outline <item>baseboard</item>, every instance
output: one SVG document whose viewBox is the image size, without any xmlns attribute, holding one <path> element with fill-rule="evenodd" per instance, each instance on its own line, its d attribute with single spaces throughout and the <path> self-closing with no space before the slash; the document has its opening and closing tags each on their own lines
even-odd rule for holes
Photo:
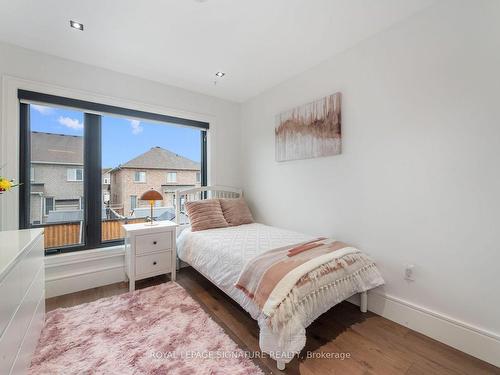
<svg viewBox="0 0 500 375">
<path fill-rule="evenodd" d="M 124 281 L 126 278 L 124 267 L 124 250 L 122 245 L 116 247 L 91 250 L 78 253 L 72 253 L 50 256 L 45 258 L 45 269 L 46 281 L 45 285 L 46 297 L 49 298 Z"/>
<path fill-rule="evenodd" d="M 413 304 L 398 298 L 391 296 L 385 295 L 378 291 L 370 291 L 368 295 L 368 310 L 404 326 L 473 356 L 496 366 L 500 367 L 500 336 L 495 333 L 479 328 L 428 309 Z M 359 305 L 359 297 L 352 297 L 349 301 Z"/>
</svg>

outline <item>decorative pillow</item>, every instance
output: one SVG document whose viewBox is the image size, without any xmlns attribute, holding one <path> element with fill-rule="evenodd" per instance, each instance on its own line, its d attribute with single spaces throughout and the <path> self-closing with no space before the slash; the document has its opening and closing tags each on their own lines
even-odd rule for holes
<svg viewBox="0 0 500 375">
<path fill-rule="evenodd" d="M 229 226 L 225 219 L 218 199 L 209 199 L 205 200 L 202 200 L 184 203 L 191 225 L 191 231 L 198 231 L 215 228 L 225 227 Z"/>
<path fill-rule="evenodd" d="M 242 197 L 237 199 L 219 199 L 223 214 L 225 219 L 230 226 L 233 226 L 245 224 L 249 224 L 254 222 L 251 212 L 247 205 L 246 201 Z"/>
</svg>

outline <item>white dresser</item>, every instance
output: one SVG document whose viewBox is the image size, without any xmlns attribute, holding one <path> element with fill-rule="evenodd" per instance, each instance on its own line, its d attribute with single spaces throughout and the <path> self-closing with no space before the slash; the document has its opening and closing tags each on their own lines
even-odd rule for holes
<svg viewBox="0 0 500 375">
<path fill-rule="evenodd" d="M 175 282 L 176 272 L 176 229 L 178 225 L 171 221 L 161 221 L 152 226 L 148 226 L 143 223 L 122 225 L 126 234 L 125 243 L 125 252 L 126 272 L 129 279 L 129 291 L 135 291 L 135 281 L 162 274 L 171 273 L 171 280 Z"/>
<path fill-rule="evenodd" d="M 44 282 L 44 246 L 43 229 L 26 229 L 28 230 L 8 231 L 0 232 L 0 374 L 23 374 L 27 372 L 44 323 L 45 313 Z"/>
</svg>

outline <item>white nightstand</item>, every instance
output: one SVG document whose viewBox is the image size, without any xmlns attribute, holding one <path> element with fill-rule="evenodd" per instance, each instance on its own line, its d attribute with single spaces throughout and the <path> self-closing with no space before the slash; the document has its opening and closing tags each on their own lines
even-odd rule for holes
<svg viewBox="0 0 500 375">
<path fill-rule="evenodd" d="M 152 226 L 148 226 L 143 223 L 122 225 L 126 234 L 125 241 L 125 260 L 126 272 L 129 279 L 129 291 L 135 291 L 135 281 L 154 276 L 167 273 L 171 273 L 171 280 L 175 282 L 176 274 L 176 229 L 178 225 L 171 221 L 161 221 Z"/>
</svg>

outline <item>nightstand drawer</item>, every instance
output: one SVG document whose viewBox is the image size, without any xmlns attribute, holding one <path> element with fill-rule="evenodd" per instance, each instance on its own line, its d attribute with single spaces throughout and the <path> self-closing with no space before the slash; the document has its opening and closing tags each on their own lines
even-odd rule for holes
<svg viewBox="0 0 500 375">
<path fill-rule="evenodd" d="M 167 220 L 157 222 L 152 226 L 143 223 L 125 224 L 123 228 L 126 234 L 125 258 L 126 264 L 125 270 L 129 280 L 129 291 L 135 291 L 135 281 L 163 274 L 169 273 L 173 282 L 176 278 L 176 230 L 178 226 L 176 223 Z"/>
<path fill-rule="evenodd" d="M 141 235 L 136 236 L 136 255 L 143 254 L 164 250 L 168 250 L 172 249 L 173 236 L 171 231 L 167 232 Z"/>
<path fill-rule="evenodd" d="M 163 273 L 167 273 L 171 271 L 172 255 L 172 251 L 166 251 L 153 254 L 138 256 L 136 258 L 136 277 L 139 278 L 143 275 L 150 275 L 157 272 L 159 274 Z"/>
</svg>

